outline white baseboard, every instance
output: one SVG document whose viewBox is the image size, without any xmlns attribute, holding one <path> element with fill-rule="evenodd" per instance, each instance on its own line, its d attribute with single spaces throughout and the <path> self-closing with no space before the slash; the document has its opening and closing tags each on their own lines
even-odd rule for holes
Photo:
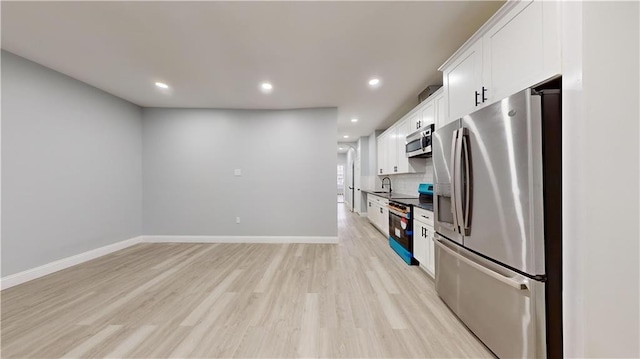
<svg viewBox="0 0 640 359">
<path fill-rule="evenodd" d="M 65 258 L 34 268 L 0 278 L 0 290 L 2 290 L 27 282 L 70 267 L 96 258 L 131 246 L 142 242 L 142 236 L 138 236 L 130 239 L 118 242 L 69 257 Z"/>
<path fill-rule="evenodd" d="M 334 244 L 339 242 L 337 236 L 333 237 L 327 236 L 199 236 L 157 235 L 146 235 L 142 238 L 144 242 L 161 243 L 167 242 L 180 243 L 309 243 L 314 244 L 327 243 Z"/>
</svg>

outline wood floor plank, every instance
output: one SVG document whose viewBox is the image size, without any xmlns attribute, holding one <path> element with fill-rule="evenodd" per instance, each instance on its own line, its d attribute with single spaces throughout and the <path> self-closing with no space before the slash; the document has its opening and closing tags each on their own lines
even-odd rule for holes
<svg viewBox="0 0 640 359">
<path fill-rule="evenodd" d="M 121 325 L 109 325 L 84 342 L 77 346 L 72 349 L 63 356 L 63 358 L 80 358 L 84 356 L 89 351 L 93 349 L 100 344 L 105 340 L 111 335 L 121 328 Z"/>
<path fill-rule="evenodd" d="M 123 358 L 137 347 L 156 329 L 156 325 L 143 325 L 123 341 L 119 345 L 106 355 L 107 358 Z"/>
<path fill-rule="evenodd" d="M 1 358 L 84 357 L 144 358 L 296 358 L 300 357 L 329 358 L 489 358 L 493 355 L 478 341 L 437 296 L 432 279 L 416 266 L 408 266 L 389 248 L 388 240 L 363 218 L 347 211 L 339 204 L 339 244 L 227 244 L 143 243 L 1 292 Z"/>
</svg>

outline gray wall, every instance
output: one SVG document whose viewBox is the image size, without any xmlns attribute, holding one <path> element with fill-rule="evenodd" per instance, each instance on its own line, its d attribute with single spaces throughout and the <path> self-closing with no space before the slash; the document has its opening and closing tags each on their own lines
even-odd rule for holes
<svg viewBox="0 0 640 359">
<path fill-rule="evenodd" d="M 272 111 L 249 110 L 167 109 L 143 109 L 143 228 L 146 235 L 337 236 L 337 212 L 335 197 L 337 110 L 333 108 Z M 242 169 L 242 176 L 234 177 L 234 169 Z M 241 224 L 235 224 L 236 215 L 241 217 Z"/>
<path fill-rule="evenodd" d="M 141 235 L 141 108 L 76 80 L 2 50 L 2 275 L 5 276 L 106 245 Z"/>
<path fill-rule="evenodd" d="M 369 136 L 363 136 L 359 138 L 358 147 L 360 151 L 361 172 L 361 176 L 367 176 L 371 174 L 375 171 L 375 168 L 370 168 L 371 163 L 370 162 L 370 155 Z"/>
</svg>

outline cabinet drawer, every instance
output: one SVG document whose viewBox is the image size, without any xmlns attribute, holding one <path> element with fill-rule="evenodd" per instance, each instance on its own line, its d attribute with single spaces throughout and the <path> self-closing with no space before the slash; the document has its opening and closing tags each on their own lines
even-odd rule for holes
<svg viewBox="0 0 640 359">
<path fill-rule="evenodd" d="M 423 208 L 414 207 L 414 219 L 415 219 L 424 223 L 428 225 L 433 226 L 434 224 L 434 216 L 433 212 L 422 209 Z"/>
<path fill-rule="evenodd" d="M 367 202 L 375 203 L 381 206 L 382 206 L 386 207 L 388 204 L 388 199 L 371 194 L 368 194 L 367 197 Z"/>
</svg>

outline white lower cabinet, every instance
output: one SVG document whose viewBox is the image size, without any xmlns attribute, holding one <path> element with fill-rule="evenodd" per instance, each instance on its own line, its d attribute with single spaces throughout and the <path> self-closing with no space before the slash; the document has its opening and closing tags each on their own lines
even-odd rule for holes
<svg viewBox="0 0 640 359">
<path fill-rule="evenodd" d="M 425 263 L 428 259 L 428 254 L 427 243 L 424 236 L 425 230 L 425 226 L 420 222 L 414 219 L 413 224 L 413 255 L 416 260 L 421 264 Z"/>
<path fill-rule="evenodd" d="M 416 208 L 414 209 L 413 232 L 413 253 L 414 257 L 425 271 L 432 276 L 435 277 L 435 246 L 433 241 L 434 237 L 433 216 L 432 212 Z"/>
<path fill-rule="evenodd" d="M 372 194 L 368 194 L 367 199 L 367 204 L 368 208 L 367 215 L 370 222 L 386 237 L 388 236 L 389 228 L 389 219 L 388 221 L 389 214 L 387 204 L 388 206 L 388 199 L 380 197 Z"/>
</svg>

